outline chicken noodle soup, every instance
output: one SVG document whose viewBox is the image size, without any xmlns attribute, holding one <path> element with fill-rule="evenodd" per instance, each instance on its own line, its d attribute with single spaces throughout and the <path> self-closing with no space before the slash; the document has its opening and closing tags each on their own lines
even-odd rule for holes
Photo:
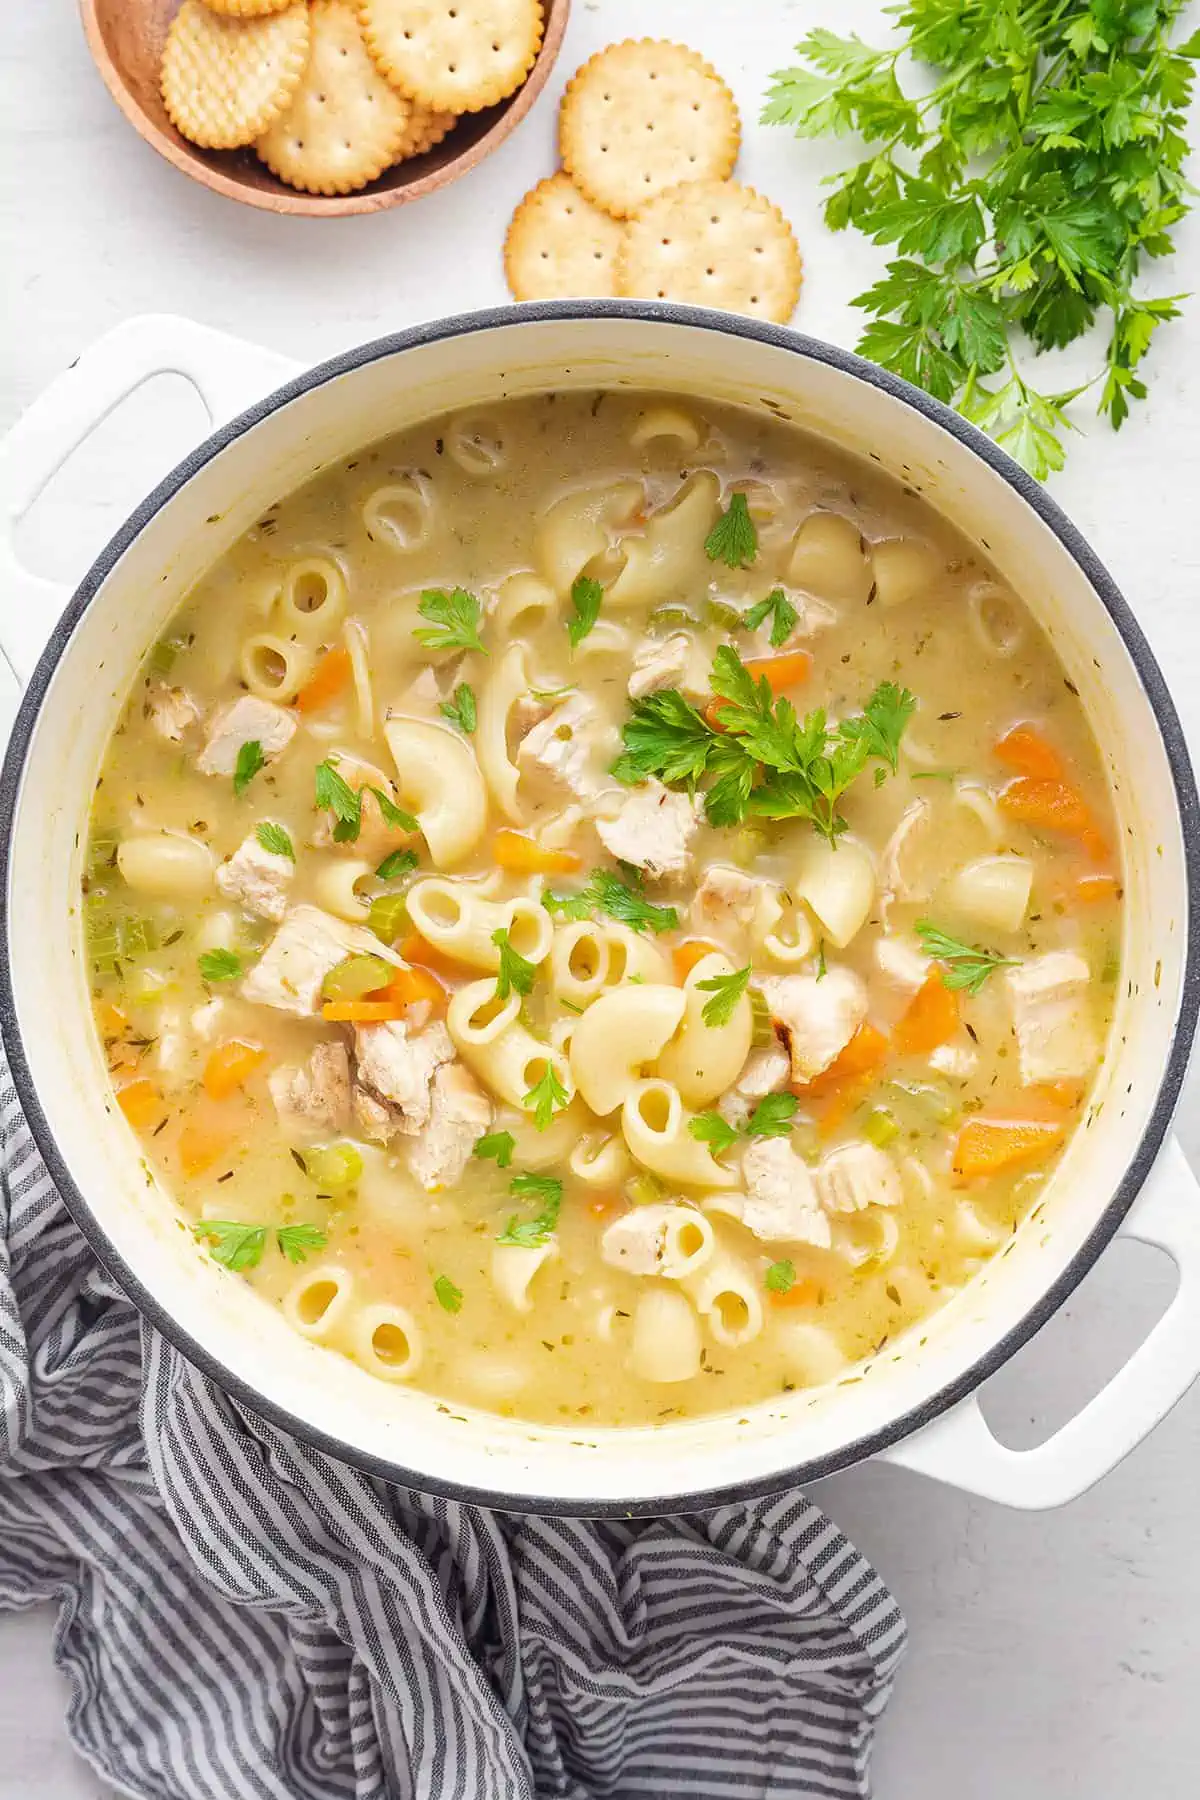
<svg viewBox="0 0 1200 1800">
<path fill-rule="evenodd" d="M 97 784 L 85 882 L 86 955 L 117 1103 L 194 1229 L 198 1250 L 249 1283 L 302 1333 L 386 1380 L 537 1421 L 623 1425 L 718 1411 L 835 1377 L 951 1297 L 1011 1237 L 1081 1118 L 1103 1049 L 1117 973 L 1120 871 L 1106 785 L 1078 696 L 1020 598 L 915 495 L 774 419 L 662 396 L 547 394 L 419 427 L 323 474 L 272 508 L 210 571 L 149 656 Z"/>
</svg>

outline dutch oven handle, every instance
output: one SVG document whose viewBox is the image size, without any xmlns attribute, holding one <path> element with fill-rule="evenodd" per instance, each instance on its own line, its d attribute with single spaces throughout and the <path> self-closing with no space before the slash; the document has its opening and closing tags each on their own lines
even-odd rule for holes
<svg viewBox="0 0 1200 1800">
<path fill-rule="evenodd" d="M 69 597 L 69 587 L 30 573 L 20 562 L 13 543 L 16 526 L 60 467 L 116 407 L 156 374 L 179 373 L 193 384 L 207 410 L 214 429 L 295 374 L 299 365 L 274 353 L 180 317 L 151 315 L 130 319 L 92 344 L 40 394 L 0 443 L 0 650 L 21 688 L 28 682 L 52 629 Z"/>
<path fill-rule="evenodd" d="M 1169 1137 L 1119 1234 L 1159 1247 L 1170 1255 L 1178 1269 L 1178 1287 L 1169 1307 L 1125 1365 L 1077 1415 L 1041 1445 L 1021 1452 L 1004 1447 L 993 1435 L 973 1394 L 911 1437 L 883 1452 L 884 1459 L 983 1497 L 1031 1511 L 1054 1507 L 1076 1498 L 1116 1467 L 1151 1431 L 1200 1376 L 1200 1188 L 1176 1139 Z"/>
</svg>

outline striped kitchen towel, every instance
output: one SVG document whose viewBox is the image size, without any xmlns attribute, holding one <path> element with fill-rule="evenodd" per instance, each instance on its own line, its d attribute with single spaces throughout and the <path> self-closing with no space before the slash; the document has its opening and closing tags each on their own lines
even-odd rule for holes
<svg viewBox="0 0 1200 1800">
<path fill-rule="evenodd" d="M 0 1384 L 0 1607 L 58 1603 L 55 1655 L 70 1681 L 69 1728 L 76 1747 L 121 1794 L 162 1800 L 619 1800 L 748 1800 L 867 1795 L 872 1738 L 904 1646 L 904 1620 L 880 1579 L 822 1513 L 801 1496 L 640 1523 L 594 1523 L 500 1515 L 382 1484 L 309 1449 L 237 1407 L 148 1327 L 99 1267 L 60 1202 L 18 1110 L 7 1066 L 0 1054 Z"/>
</svg>

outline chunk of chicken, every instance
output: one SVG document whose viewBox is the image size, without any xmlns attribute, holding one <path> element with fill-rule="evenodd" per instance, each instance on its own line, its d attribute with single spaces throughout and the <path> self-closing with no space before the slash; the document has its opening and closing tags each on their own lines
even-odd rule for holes
<svg viewBox="0 0 1200 1800">
<path fill-rule="evenodd" d="M 181 687 L 170 687 L 162 683 L 155 683 L 147 690 L 146 713 L 153 731 L 166 742 L 181 743 L 192 726 L 202 719 L 202 708 L 188 691 Z"/>
<path fill-rule="evenodd" d="M 822 1206 L 830 1213 L 850 1213 L 875 1205 L 889 1207 L 900 1205 L 904 1197 L 902 1181 L 898 1169 L 884 1151 L 864 1140 L 856 1140 L 840 1146 L 827 1154 L 821 1161 L 816 1172 L 816 1188 Z"/>
<path fill-rule="evenodd" d="M 742 1171 L 745 1193 L 725 1202 L 752 1234 L 769 1242 L 803 1242 L 819 1248 L 829 1248 L 832 1240 L 830 1221 L 821 1207 L 811 1171 L 785 1138 L 761 1138 L 753 1140 L 743 1156 Z"/>
<path fill-rule="evenodd" d="M 599 749 L 607 733 L 603 730 L 595 703 L 583 694 L 573 693 L 531 728 L 520 742 L 517 754 L 518 765 L 525 774 L 536 772 L 554 777 L 579 798 L 588 798 L 598 792 L 602 784 Z"/>
<path fill-rule="evenodd" d="M 1018 1044 L 1020 1077 L 1023 1084 L 1079 1079 L 1088 1074 L 1100 1055 L 1100 1044 L 1089 999 L 1090 972 L 1085 959 L 1074 951 L 1047 952 L 1007 971 L 1005 977 L 1012 1008 L 1013 1022 Z"/>
<path fill-rule="evenodd" d="M 767 1094 L 777 1091 L 785 1085 L 790 1074 L 790 1060 L 787 1052 L 777 1040 L 771 1045 L 751 1050 L 736 1083 L 717 1100 L 717 1110 L 728 1123 L 740 1128 L 749 1117 L 755 1103 Z"/>
<path fill-rule="evenodd" d="M 938 1046 L 929 1054 L 928 1063 L 929 1069 L 959 1082 L 968 1080 L 975 1071 L 978 1064 L 978 1055 L 969 1041 L 953 1041 Z"/>
<path fill-rule="evenodd" d="M 287 909 L 287 894 L 295 872 L 295 863 L 291 857 L 265 850 L 253 833 L 246 837 L 235 853 L 216 870 L 215 879 L 219 890 L 257 916 L 276 922 L 282 921 Z"/>
<path fill-rule="evenodd" d="M 197 760 L 197 767 L 203 774 L 231 776 L 235 773 L 239 751 L 246 742 L 258 742 L 267 763 L 275 761 L 288 746 L 297 729 L 297 723 L 293 714 L 276 703 L 247 695 L 219 709 L 209 723 L 207 741 Z"/>
<path fill-rule="evenodd" d="M 310 904 L 292 906 L 257 963 L 246 976 L 240 990 L 244 999 L 302 1016 L 318 1011 L 324 979 L 333 967 L 351 953 L 359 952 L 398 962 L 371 931 L 344 922 Z"/>
<path fill-rule="evenodd" d="M 652 1276 L 666 1273 L 675 1277 L 681 1273 L 677 1258 L 690 1254 L 686 1248 L 673 1247 L 669 1233 L 677 1224 L 687 1228 L 688 1221 L 702 1219 L 695 1209 L 675 1200 L 636 1206 L 613 1221 L 600 1236 L 601 1259 L 611 1266 L 636 1276 Z M 669 1251 L 673 1260 L 667 1261 Z"/>
<path fill-rule="evenodd" d="M 875 942 L 874 959 L 880 974 L 899 995 L 910 999 L 923 986 L 930 972 L 930 959 L 915 945 L 902 938 L 882 937 Z"/>
<path fill-rule="evenodd" d="M 400 1128 L 400 1114 L 355 1083 L 352 1090 L 351 1102 L 354 1121 L 361 1134 L 370 1141 L 386 1144 L 396 1135 Z"/>
<path fill-rule="evenodd" d="M 692 926 L 705 931 L 737 933 L 747 928 L 753 921 L 762 893 L 762 882 L 735 869 L 717 865 L 705 869 L 689 909 Z"/>
<path fill-rule="evenodd" d="M 349 1058 L 345 1045 L 340 1042 L 322 1042 L 315 1047 L 306 1066 L 285 1065 L 272 1070 L 267 1077 L 268 1086 L 279 1117 L 285 1127 L 334 1132 L 348 1130 L 351 1113 L 351 1093 Z"/>
<path fill-rule="evenodd" d="M 627 691 L 631 699 L 636 699 L 670 688 L 679 689 L 687 698 L 698 699 L 708 693 L 708 660 L 694 639 L 681 631 L 663 638 L 649 637 L 642 640 L 635 652 Z"/>
<path fill-rule="evenodd" d="M 411 1143 L 408 1160 L 411 1173 L 426 1191 L 433 1192 L 455 1185 L 461 1178 L 472 1155 L 475 1140 L 489 1129 L 493 1112 L 489 1099 L 466 1069 L 456 1061 L 441 1064 L 434 1074 L 428 1125 Z"/>
<path fill-rule="evenodd" d="M 761 985 L 775 1026 L 788 1047 L 794 1079 L 810 1082 L 833 1062 L 865 1019 L 867 1011 L 867 989 L 861 979 L 849 969 L 838 966 L 828 968 L 823 976 L 795 975 L 767 978 Z"/>
<path fill-rule="evenodd" d="M 653 778 L 630 793 L 623 801 L 614 819 L 596 819 L 596 831 L 601 841 L 613 856 L 647 872 L 653 879 L 686 875 L 690 865 L 689 848 L 699 823 L 699 797 L 673 792 Z"/>
<path fill-rule="evenodd" d="M 355 1026 L 356 1080 L 379 1098 L 392 1104 L 398 1111 L 397 1129 L 406 1135 L 415 1135 L 429 1126 L 432 1110 L 432 1083 L 437 1069 L 454 1058 L 454 1047 L 445 1026 L 439 1021 L 412 1036 L 404 1019 Z"/>
<path fill-rule="evenodd" d="M 211 1041 L 221 1026 L 228 1009 L 228 1002 L 222 996 L 216 996 L 193 1011 L 190 1016 L 191 1027 L 194 1035 L 204 1041 Z"/>
</svg>

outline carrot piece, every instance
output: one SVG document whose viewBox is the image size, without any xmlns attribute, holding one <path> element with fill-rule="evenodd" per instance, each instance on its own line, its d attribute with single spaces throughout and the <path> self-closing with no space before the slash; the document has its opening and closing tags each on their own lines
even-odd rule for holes
<svg viewBox="0 0 1200 1800">
<path fill-rule="evenodd" d="M 601 1195 L 592 1197 L 586 1204 L 586 1210 L 588 1214 L 598 1219 L 609 1218 L 625 1204 L 621 1197 L 613 1195 Z"/>
<path fill-rule="evenodd" d="M 495 833 L 493 840 L 493 854 L 498 865 L 507 870 L 522 873 L 566 874 L 578 871 L 582 865 L 580 857 L 573 852 L 544 848 L 528 835 L 509 828 L 503 828 Z"/>
<path fill-rule="evenodd" d="M 446 989 L 431 970 L 420 967 L 397 969 L 393 978 L 384 988 L 377 990 L 366 998 L 381 1001 L 394 1001 L 407 1007 L 422 1001 L 430 1002 L 435 1012 L 445 1012 L 447 1001 Z"/>
<path fill-rule="evenodd" d="M 893 1039 L 896 1049 L 902 1054 L 927 1054 L 950 1040 L 960 1023 L 959 1001 L 956 993 L 946 988 L 940 970 L 931 971 L 897 1025 Z"/>
<path fill-rule="evenodd" d="M 155 1084 L 147 1078 L 143 1077 L 124 1084 L 116 1093 L 117 1102 L 128 1122 L 136 1129 L 142 1129 L 159 1121 L 164 1111 L 163 1097 Z"/>
<path fill-rule="evenodd" d="M 721 953 L 721 947 L 713 941 L 700 938 L 689 938 L 673 947 L 671 954 L 676 978 L 679 985 L 683 985 L 693 968 L 705 957 L 714 953 Z"/>
<path fill-rule="evenodd" d="M 887 1055 L 890 1045 L 888 1037 L 868 1022 L 863 1023 L 833 1063 L 809 1083 L 792 1083 L 792 1090 L 800 1099 L 814 1099 L 825 1102 L 818 1121 L 819 1130 L 826 1135 L 839 1125 L 869 1089 L 876 1070 Z"/>
<path fill-rule="evenodd" d="M 1063 1079 L 1038 1084 L 1033 1091 L 1053 1107 L 1068 1111 L 1074 1110 L 1082 1101 L 1086 1088 L 1082 1081 Z"/>
<path fill-rule="evenodd" d="M 121 1036 L 129 1027 L 129 1018 L 123 1010 L 112 1002 L 104 1000 L 96 1006 L 96 1015 L 97 1025 L 102 1038 L 107 1039 Z"/>
<path fill-rule="evenodd" d="M 721 711 L 730 704 L 726 699 L 714 698 L 707 703 L 702 712 L 702 717 L 711 730 L 718 732 L 723 732 L 725 728 L 721 721 Z"/>
<path fill-rule="evenodd" d="M 214 1048 L 206 1062 L 203 1075 L 204 1090 L 211 1099 L 220 1100 L 232 1095 L 266 1059 L 268 1053 L 262 1048 L 239 1039 L 232 1039 Z"/>
<path fill-rule="evenodd" d="M 1068 781 L 1018 776 L 1004 787 L 998 797 L 998 805 L 1011 819 L 1036 827 L 1053 829 L 1076 838 L 1095 831 L 1091 816 L 1081 795 Z"/>
<path fill-rule="evenodd" d="M 419 966 L 461 981 L 464 973 L 463 965 L 439 950 L 417 933 L 409 932 L 396 948 L 406 964 Z"/>
<path fill-rule="evenodd" d="M 194 1122 L 187 1122 L 181 1130 L 178 1141 L 178 1152 L 182 1169 L 186 1176 L 194 1176 L 213 1164 L 226 1151 L 229 1141 L 226 1136 L 208 1130 Z"/>
<path fill-rule="evenodd" d="M 1000 762 L 1020 775 L 1040 780 L 1059 782 L 1066 780 L 1066 769 L 1062 759 L 1054 748 L 1031 724 L 1023 723 L 1014 727 L 997 741 L 993 751 Z"/>
<path fill-rule="evenodd" d="M 807 1307 L 816 1304 L 820 1297 L 821 1289 L 820 1284 L 814 1277 L 798 1277 L 786 1292 L 769 1290 L 770 1305 L 780 1308 Z"/>
<path fill-rule="evenodd" d="M 322 1017 L 328 1022 L 342 1022 L 363 1023 L 392 1021 L 403 1018 L 408 1011 L 408 1000 L 390 999 L 362 999 L 350 1001 L 326 1001 L 322 1007 Z"/>
<path fill-rule="evenodd" d="M 1102 904 L 1116 901 L 1122 896 L 1122 885 L 1115 875 L 1098 871 L 1079 876 L 1074 885 L 1074 897 L 1080 904 L 1087 905 Z"/>
<path fill-rule="evenodd" d="M 778 696 L 786 692 L 806 679 L 811 671 L 813 660 L 811 653 L 802 648 L 777 655 L 746 659 L 744 665 L 747 672 L 756 680 L 765 677 L 773 695 Z"/>
<path fill-rule="evenodd" d="M 320 658 L 312 675 L 296 696 L 295 705 L 303 712 L 319 711 L 337 697 L 352 677 L 352 662 L 348 650 L 339 646 L 330 649 Z"/>
<path fill-rule="evenodd" d="M 959 1132 L 954 1151 L 953 1168 L 957 1175 L 969 1179 L 991 1176 L 1023 1163 L 1042 1159 L 1061 1144 L 1066 1128 L 1062 1123 L 1046 1120 L 977 1117 L 969 1120 Z"/>
</svg>

